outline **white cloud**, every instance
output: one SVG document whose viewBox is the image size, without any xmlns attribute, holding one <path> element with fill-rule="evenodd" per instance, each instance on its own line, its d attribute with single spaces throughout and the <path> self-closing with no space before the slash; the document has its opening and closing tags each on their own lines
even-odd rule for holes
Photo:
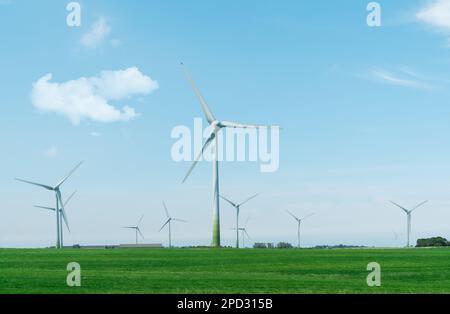
<svg viewBox="0 0 450 314">
<path fill-rule="evenodd" d="M 58 150 L 56 146 L 50 146 L 52 147 L 48 148 L 43 151 L 43 155 L 46 157 L 53 158 L 57 156 L 58 152 Z"/>
<path fill-rule="evenodd" d="M 371 77 L 377 80 L 388 84 L 393 85 L 404 87 L 420 89 L 430 89 L 435 88 L 422 78 L 412 71 L 404 68 L 400 71 L 396 73 L 391 72 L 383 69 L 374 69 L 371 73 Z"/>
<path fill-rule="evenodd" d="M 89 134 L 93 137 L 99 137 L 102 135 L 100 133 L 93 131 Z"/>
<path fill-rule="evenodd" d="M 416 15 L 417 19 L 425 23 L 438 30 L 448 32 L 450 33 L 450 0 L 432 0 L 427 5 L 419 10 Z"/>
<path fill-rule="evenodd" d="M 70 119 L 73 124 L 78 125 L 82 119 L 87 119 L 99 122 L 128 121 L 138 116 L 134 109 L 128 106 L 118 109 L 109 103 L 110 100 L 119 100 L 140 94 L 148 94 L 158 89 L 158 83 L 142 73 L 136 67 L 132 67 L 125 70 L 113 71 L 103 71 L 98 77 L 81 78 L 61 83 L 51 82 L 52 74 L 50 73 L 42 77 L 33 84 L 31 99 L 34 106 L 40 110 L 47 112 L 54 112 L 63 115 Z"/>
<path fill-rule="evenodd" d="M 80 41 L 82 45 L 88 48 L 95 48 L 102 44 L 107 37 L 111 33 L 111 28 L 108 24 L 105 18 L 101 17 L 92 25 L 88 32 L 83 35 Z"/>
<path fill-rule="evenodd" d="M 416 14 L 416 18 L 421 22 L 427 25 L 432 29 L 447 36 L 450 36 L 450 0 L 432 0 L 434 1 L 429 1 L 427 5 L 419 10 Z M 447 38 L 446 42 L 446 46 L 450 48 L 450 38 Z"/>
<path fill-rule="evenodd" d="M 146 94 L 158 88 L 158 83 L 141 73 L 136 67 L 132 67 L 125 70 L 113 71 L 103 71 L 99 77 L 91 78 L 93 84 L 96 88 L 99 95 L 107 99 L 119 100 L 120 99 L 125 98 L 132 94 Z"/>
</svg>

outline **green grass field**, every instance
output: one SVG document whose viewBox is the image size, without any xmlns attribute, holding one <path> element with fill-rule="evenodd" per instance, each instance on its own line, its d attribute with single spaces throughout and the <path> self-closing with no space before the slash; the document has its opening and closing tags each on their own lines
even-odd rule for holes
<svg viewBox="0 0 450 314">
<path fill-rule="evenodd" d="M 364 249 L 306 250 L 208 249 L 124 249 L 102 250 L 81 250 L 71 249 L 58 251 L 49 249 L 27 250 L 1 249 L 0 254 L 0 293 L 450 293 L 450 249 Z M 81 265 L 82 275 L 82 286 L 71 288 L 66 286 L 67 267 L 68 262 L 77 262 Z M 368 273 L 366 269 L 368 262 L 377 262 L 381 265 L 382 277 L 382 286 L 369 288 L 366 283 Z"/>
</svg>

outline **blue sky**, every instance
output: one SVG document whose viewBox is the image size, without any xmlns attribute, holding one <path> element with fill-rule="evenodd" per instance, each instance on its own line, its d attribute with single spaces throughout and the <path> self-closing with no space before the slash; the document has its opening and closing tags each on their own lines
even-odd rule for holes
<svg viewBox="0 0 450 314">
<path fill-rule="evenodd" d="M 180 183 L 190 163 L 174 163 L 169 154 L 174 141 L 170 136 L 172 128 L 178 125 L 192 126 L 194 117 L 203 117 L 200 108 L 180 69 L 180 60 L 186 63 L 215 115 L 221 119 L 253 123 L 267 123 L 281 125 L 280 169 L 274 173 L 260 173 L 258 163 L 221 163 L 221 185 L 222 194 L 238 200 L 258 192 L 262 194 L 241 211 L 243 219 L 251 216 L 247 229 L 255 242 L 295 241 L 295 223 L 284 211 L 290 210 L 301 215 L 316 213 L 304 227 L 304 245 L 331 244 L 402 245 L 405 235 L 404 213 L 388 204 L 390 198 L 409 207 L 427 198 L 431 201 L 413 215 L 413 238 L 436 235 L 449 236 L 450 142 L 449 72 L 450 68 L 450 1 L 378 1 L 382 9 L 382 26 L 377 28 L 367 27 L 367 1 L 247 1 L 241 3 L 226 1 L 80 1 L 82 27 L 67 27 L 66 1 L 0 1 L 0 84 L 1 88 L 0 143 L 1 148 L 0 183 L 2 199 L 0 206 L 0 247 L 46 246 L 54 243 L 54 217 L 31 206 L 36 203 L 53 204 L 53 194 L 13 181 L 17 176 L 53 184 L 81 159 L 86 162 L 64 187 L 66 196 L 76 188 L 79 192 L 67 210 L 73 233 L 66 235 L 66 243 L 125 243 L 133 240 L 133 234 L 120 226 L 133 224 L 145 213 L 142 229 L 147 242 L 166 242 L 167 234 L 157 232 L 165 217 L 161 203 L 164 199 L 175 216 L 189 220 L 188 224 L 174 226 L 174 244 L 209 244 L 211 229 L 211 168 L 206 162 L 201 164 L 186 184 Z M 102 71 L 122 71 L 134 67 L 158 86 L 108 101 L 113 108 L 132 107 L 140 115 L 128 121 L 103 122 L 85 117 L 76 125 L 67 116 L 37 109 L 32 98 L 33 84 L 50 72 L 57 83 L 99 76 Z M 234 211 L 223 202 L 221 211 L 223 244 L 233 244 Z M 91 45 L 82 40 L 100 25 Z M 395 241 L 393 231 L 403 234 Z"/>
</svg>

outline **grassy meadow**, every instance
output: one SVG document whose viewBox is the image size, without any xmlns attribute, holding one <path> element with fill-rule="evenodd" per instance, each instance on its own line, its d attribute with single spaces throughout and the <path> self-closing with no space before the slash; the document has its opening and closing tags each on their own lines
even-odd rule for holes
<svg viewBox="0 0 450 314">
<path fill-rule="evenodd" d="M 51 249 L 0 249 L 0 293 L 168 293 L 172 294 L 185 293 L 368 293 L 450 293 L 450 249 L 333 249 L 329 250 L 301 249 L 122 249 L 96 250 L 74 249 L 55 250 Z M 367 287 L 366 278 L 369 273 L 366 269 L 369 262 L 378 262 L 381 266 L 382 287 Z M 78 262 L 81 266 L 81 287 L 68 287 L 66 283 L 67 272 L 66 267 L 69 262 Z"/>
</svg>

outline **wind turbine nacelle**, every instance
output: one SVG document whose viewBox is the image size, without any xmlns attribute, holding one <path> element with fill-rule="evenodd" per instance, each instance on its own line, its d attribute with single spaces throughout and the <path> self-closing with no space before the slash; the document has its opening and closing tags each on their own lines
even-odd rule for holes
<svg viewBox="0 0 450 314">
<path fill-rule="evenodd" d="M 210 123 L 212 124 L 210 124 L 213 128 L 214 130 L 219 129 L 224 127 L 221 123 L 220 121 L 216 120 Z"/>
</svg>

